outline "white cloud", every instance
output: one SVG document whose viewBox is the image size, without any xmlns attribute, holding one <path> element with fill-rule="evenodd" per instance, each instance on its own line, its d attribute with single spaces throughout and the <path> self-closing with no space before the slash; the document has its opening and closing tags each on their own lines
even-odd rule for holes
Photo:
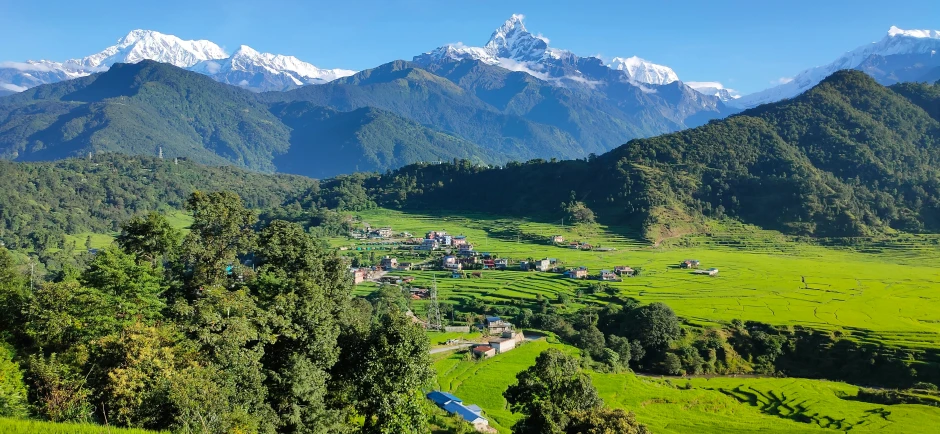
<svg viewBox="0 0 940 434">
<path fill-rule="evenodd" d="M 512 71 L 524 72 L 542 80 L 549 81 L 552 79 L 546 73 L 537 71 L 531 68 L 532 66 L 539 67 L 539 65 L 537 65 L 525 62 L 519 62 L 509 58 L 499 58 L 499 66 L 505 69 Z"/>
<path fill-rule="evenodd" d="M 689 81 L 684 83 L 693 89 L 706 88 L 725 89 L 722 83 L 718 82 L 705 82 Z"/>
<path fill-rule="evenodd" d="M 29 88 L 27 88 L 27 87 L 15 85 L 10 83 L 0 83 L 0 89 L 3 89 L 15 92 L 21 92 Z"/>
<path fill-rule="evenodd" d="M 771 84 L 777 85 L 781 85 L 786 84 L 793 81 L 795 79 L 792 77 L 781 77 L 777 79 L 772 81 L 771 80 Z"/>
<path fill-rule="evenodd" d="M 221 68 L 221 66 L 219 63 L 211 61 L 206 61 L 204 65 L 206 71 L 210 74 L 215 74 L 219 72 Z"/>
<path fill-rule="evenodd" d="M 240 87 L 241 86 L 247 86 L 249 83 L 245 78 L 238 83 Z"/>
<path fill-rule="evenodd" d="M 15 62 L 3 61 L 5 62 L 0 62 L 0 68 L 4 68 L 15 69 L 21 71 L 30 71 L 49 72 L 56 71 L 56 65 L 47 63 Z"/>
</svg>

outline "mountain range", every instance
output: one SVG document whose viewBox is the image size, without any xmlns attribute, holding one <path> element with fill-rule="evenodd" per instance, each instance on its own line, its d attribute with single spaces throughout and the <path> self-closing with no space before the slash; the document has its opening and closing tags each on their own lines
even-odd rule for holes
<svg viewBox="0 0 940 434">
<path fill-rule="evenodd" d="M 419 161 L 444 161 L 459 157 L 480 165 L 537 159 L 585 159 L 608 151 L 628 141 L 693 128 L 753 106 L 799 95 L 838 69 L 861 69 L 883 84 L 940 77 L 935 48 L 940 44 L 939 32 L 892 29 L 882 41 L 854 50 L 830 65 L 808 70 L 782 86 L 741 98 L 717 82 L 683 82 L 672 69 L 635 57 L 615 57 L 608 62 L 549 46 L 548 39 L 527 31 L 522 15 L 514 15 L 493 32 L 482 47 L 451 43 L 414 57 L 411 61 L 398 60 L 364 70 L 322 69 L 291 56 L 261 53 L 243 45 L 231 55 L 210 40 L 189 41 L 152 31 L 134 30 L 101 53 L 66 61 L 0 62 L 0 92 L 11 94 L 0 99 L 0 158 L 19 160 L 47 160 L 103 152 L 184 157 L 208 164 L 231 164 L 259 171 L 293 173 L 322 178 L 355 171 L 384 171 Z"/>
<path fill-rule="evenodd" d="M 843 69 L 797 97 L 764 105 L 699 127 L 657 137 L 633 140 L 595 159 L 552 162 L 536 161 L 486 169 L 468 164 L 418 164 L 366 180 L 363 187 L 378 204 L 390 207 L 431 210 L 445 201 L 453 210 L 524 216 L 552 220 L 565 216 L 565 205 L 577 201 L 590 208 L 600 222 L 615 227 L 644 228 L 646 238 L 654 242 L 685 233 L 705 231 L 707 219 L 727 217 L 792 234 L 814 236 L 865 236 L 899 229 L 910 232 L 940 231 L 940 84 L 902 83 L 886 88 L 862 72 Z M 322 184 L 322 191 L 329 195 L 333 184 L 353 192 L 343 179 Z M 500 194 L 466 186 L 500 186 Z"/>
</svg>

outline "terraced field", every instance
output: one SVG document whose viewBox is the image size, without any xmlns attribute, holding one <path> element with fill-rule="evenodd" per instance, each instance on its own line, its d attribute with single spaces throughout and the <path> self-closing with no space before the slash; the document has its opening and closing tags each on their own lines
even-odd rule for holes
<svg viewBox="0 0 940 434">
<path fill-rule="evenodd" d="M 851 400 L 858 392 L 856 387 L 842 383 L 817 380 L 762 378 L 663 379 L 637 376 L 631 373 L 591 373 L 594 384 L 606 405 L 633 411 L 640 422 L 648 425 L 653 432 L 666 434 L 837 432 L 853 431 L 891 433 L 925 433 L 940 425 L 940 409 L 921 405 L 880 405 Z M 556 347 L 572 353 L 578 353 L 573 347 L 541 341 L 529 342 L 515 350 L 484 361 L 468 361 L 460 354 L 439 355 L 434 365 L 437 370 L 436 388 L 452 392 L 467 402 L 480 405 L 491 422 L 501 433 L 506 433 L 519 416 L 508 411 L 502 392 L 515 382 L 515 375 L 532 364 L 539 353 L 550 347 Z"/>
<path fill-rule="evenodd" d="M 89 424 L 57 423 L 15 419 L 5 418 L 0 418 L 0 433 L 7 434 L 162 434 L 167 434 L 163 431 L 152 431 L 140 429 L 126 429 L 100 425 Z"/>
<path fill-rule="evenodd" d="M 431 229 L 466 235 L 476 250 L 514 259 L 555 257 L 566 267 L 587 266 L 592 272 L 622 264 L 642 268 L 642 276 L 611 284 L 623 295 L 645 302 L 664 301 L 689 322 L 705 324 L 725 323 L 735 319 L 760 321 L 777 325 L 799 325 L 820 329 L 850 331 L 854 339 L 913 348 L 940 349 L 940 269 L 935 265 L 940 249 L 937 237 L 904 235 L 893 241 L 849 240 L 821 240 L 826 246 L 795 240 L 773 232 L 727 223 L 710 236 L 687 237 L 669 240 L 658 248 L 634 239 L 628 230 L 601 226 L 589 229 L 561 226 L 559 222 L 547 223 L 483 216 L 416 215 L 387 210 L 373 210 L 359 215 L 371 224 L 392 226 L 394 230 L 422 234 Z M 561 293 L 573 299 L 572 310 L 584 303 L 605 303 L 605 294 L 577 296 L 578 289 L 586 288 L 588 282 L 563 279 L 557 274 L 510 271 L 484 271 L 481 279 L 450 279 L 447 273 L 419 272 L 403 273 L 417 276 L 416 285 L 430 285 L 436 280 L 442 302 L 462 303 L 474 297 L 494 306 L 531 302 L 539 295 L 555 301 Z M 546 241 L 553 233 L 617 250 L 604 252 L 575 250 L 551 245 Z M 674 265 L 686 258 L 699 259 L 704 267 L 719 267 L 719 277 L 697 276 Z"/>
</svg>

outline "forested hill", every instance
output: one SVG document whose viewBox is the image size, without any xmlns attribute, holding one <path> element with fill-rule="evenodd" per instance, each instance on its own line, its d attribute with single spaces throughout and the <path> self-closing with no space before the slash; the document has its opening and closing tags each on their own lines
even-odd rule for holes
<svg viewBox="0 0 940 434">
<path fill-rule="evenodd" d="M 91 232 L 105 233 L 118 230 L 117 225 L 135 215 L 153 210 L 181 209 L 186 199 L 194 190 L 237 192 L 249 207 L 260 208 L 276 206 L 315 185 L 317 181 L 299 176 L 285 175 L 267 175 L 234 168 L 205 166 L 186 161 L 161 160 L 149 157 L 133 157 L 106 154 L 87 159 L 71 159 L 57 162 L 27 163 L 0 162 L 0 240 L 9 248 L 64 248 L 64 235 Z"/>
<path fill-rule="evenodd" d="M 799 97 L 749 110 L 741 114 L 694 129 L 647 139 L 637 139 L 590 161 L 549 162 L 538 160 L 491 170 L 466 163 L 410 166 L 391 174 L 366 181 L 366 191 L 381 204 L 409 208 L 439 207 L 516 214 L 531 214 L 536 210 L 558 216 L 574 202 L 584 202 L 604 223 L 644 225 L 651 240 L 682 231 L 693 230 L 702 217 L 730 216 L 764 227 L 813 236 L 855 236 L 893 228 L 911 231 L 940 231 L 940 124 L 937 117 L 940 85 L 908 84 L 885 88 L 862 72 L 840 71 Z"/>
<path fill-rule="evenodd" d="M 290 104 L 269 104 L 261 101 L 259 94 L 217 82 L 203 75 L 153 61 L 144 61 L 136 64 L 116 64 L 109 71 L 77 79 L 33 88 L 18 94 L 0 98 L 0 158 L 19 161 L 46 161 L 86 155 L 90 152 L 108 152 L 148 156 L 185 157 L 192 161 L 212 165 L 233 165 L 258 171 L 290 173 L 322 178 L 358 171 L 384 171 L 418 161 L 437 161 L 457 157 L 481 163 L 504 161 L 507 156 L 387 111 L 369 107 L 342 113 L 302 101 Z"/>
</svg>

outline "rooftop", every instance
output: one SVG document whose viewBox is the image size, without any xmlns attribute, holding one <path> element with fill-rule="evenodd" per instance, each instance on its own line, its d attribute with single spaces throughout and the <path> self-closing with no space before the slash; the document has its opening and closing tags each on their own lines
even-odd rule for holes
<svg viewBox="0 0 940 434">
<path fill-rule="evenodd" d="M 439 391 L 433 391 L 429 393 L 428 392 L 427 397 L 438 405 L 443 406 L 449 402 L 462 402 L 461 399 L 447 392 Z"/>
<path fill-rule="evenodd" d="M 472 423 L 480 419 L 484 419 L 480 415 L 462 404 L 458 402 L 450 402 L 444 406 L 444 410 L 448 411 L 450 413 L 458 415 L 467 421 Z"/>
</svg>

